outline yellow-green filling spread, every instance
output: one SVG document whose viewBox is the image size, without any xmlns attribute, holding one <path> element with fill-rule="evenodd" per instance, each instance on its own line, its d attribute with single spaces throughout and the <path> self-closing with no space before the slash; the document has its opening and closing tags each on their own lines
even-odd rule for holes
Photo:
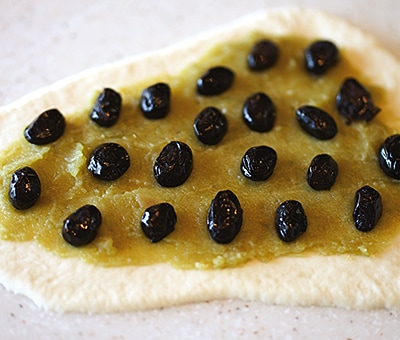
<svg viewBox="0 0 400 340">
<path fill-rule="evenodd" d="M 123 97 L 123 106 L 118 123 L 110 128 L 99 127 L 89 117 L 91 103 L 83 110 L 67 117 L 67 125 L 64 135 L 55 142 L 41 147 L 28 143 L 23 136 L 25 126 L 21 126 L 21 138 L 0 154 L 2 185 L 0 200 L 0 238 L 4 240 L 21 241 L 35 240 L 44 248 L 60 256 L 77 256 L 89 262 L 107 266 L 132 265 L 148 265 L 165 261 L 179 268 L 219 268 L 239 265 L 253 259 L 266 262 L 278 257 L 314 253 L 326 255 L 338 254 L 375 255 L 387 248 L 400 231 L 400 211 L 397 206 L 399 186 L 382 172 L 377 161 L 377 150 L 386 137 L 393 133 L 375 118 L 370 123 L 360 122 L 347 125 L 334 108 L 335 96 L 345 77 L 354 76 L 369 89 L 376 104 L 384 110 L 384 92 L 366 80 L 342 57 L 337 65 L 320 77 L 311 76 L 304 68 L 303 50 L 311 42 L 293 38 L 276 38 L 280 53 L 277 64 L 269 70 L 258 72 L 250 71 L 246 64 L 246 57 L 252 46 L 261 36 L 255 32 L 244 41 L 217 46 L 176 76 L 161 76 L 129 88 L 117 89 Z M 239 197 L 243 210 L 243 227 L 231 244 L 219 245 L 209 237 L 206 224 L 207 210 L 217 191 L 230 189 Z M 162 148 L 170 141 L 180 141 L 189 145 L 193 152 L 193 172 L 184 184 L 174 189 L 159 186 L 153 176 L 153 165 Z M 86 168 L 92 149 L 105 142 L 117 142 L 128 151 L 132 165 L 120 179 L 110 182 L 104 182 L 94 178 Z M 77 248 L 66 243 L 61 235 L 63 220 L 84 204 L 95 204 L 102 213 L 103 221 L 96 239 L 89 245 Z M 7 195 L 12 172 L 23 166 L 31 166 L 38 174 L 42 183 L 42 195 L 34 207 L 18 212 L 8 201 Z M 363 233 L 356 230 L 352 218 L 355 191 L 364 185 L 370 185 L 381 193 L 384 213 L 373 232 Z M 274 227 L 275 211 L 280 203 L 289 198 L 301 201 L 308 219 L 308 230 L 294 242 L 286 243 L 280 240 Z M 252 132 L 243 122 L 241 110 L 247 97 L 260 90 L 270 96 L 278 112 L 273 130 L 266 133 Z M 174 206 L 177 216 L 176 230 L 158 243 L 150 243 L 141 230 L 141 217 L 147 206 L 167 201 Z M 252 182 L 240 173 L 240 160 L 248 148 L 265 144 L 277 150 L 278 158 L 273 175 L 266 182 Z M 305 133 L 296 120 L 295 109 L 302 105 L 315 105 L 331 114 L 338 125 L 338 133 L 332 140 L 320 141 Z M 214 146 L 203 145 L 196 138 L 193 129 L 194 117 L 207 106 L 215 106 L 224 112 L 228 121 L 228 131 L 222 142 Z M 143 89 L 160 81 L 168 83 L 171 89 L 171 110 L 166 118 L 159 120 L 147 120 L 139 109 L 140 94 Z M 313 157 L 321 153 L 329 153 L 338 162 L 339 172 L 335 185 L 329 191 L 316 191 L 310 188 L 305 178 L 308 167 Z M 236 72 L 233 87 L 221 95 L 206 97 L 196 94 L 196 80 L 206 69 L 219 65 L 227 66 Z"/>
</svg>

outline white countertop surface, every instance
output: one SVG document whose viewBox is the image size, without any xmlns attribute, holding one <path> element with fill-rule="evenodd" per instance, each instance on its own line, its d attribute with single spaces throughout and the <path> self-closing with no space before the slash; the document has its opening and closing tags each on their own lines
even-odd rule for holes
<svg viewBox="0 0 400 340">
<path fill-rule="evenodd" d="M 291 5 L 319 8 L 343 18 L 376 36 L 388 50 L 400 58 L 400 2 L 396 0 L 341 0 L 325 2 L 316 0 L 248 0 L 244 1 L 210 0 L 195 1 L 183 0 L 156 1 L 100 0 L 74 0 L 62 1 L 40 0 L 0 0 L 0 105 L 5 105 L 32 91 L 89 68 L 98 66 L 137 54 L 153 51 L 213 28 L 255 11 Z M 84 315 L 76 314 L 60 315 L 38 310 L 27 298 L 9 293 L 0 284 L 0 339 L 18 339 L 35 338 L 46 339 L 93 338 L 98 339 L 185 338 L 283 338 L 287 339 L 310 338 L 358 339 L 365 338 L 397 338 L 400 327 L 400 312 L 386 311 L 359 312 L 328 308 L 299 308 L 267 305 L 240 301 L 217 301 L 135 313 L 103 315 Z"/>
</svg>

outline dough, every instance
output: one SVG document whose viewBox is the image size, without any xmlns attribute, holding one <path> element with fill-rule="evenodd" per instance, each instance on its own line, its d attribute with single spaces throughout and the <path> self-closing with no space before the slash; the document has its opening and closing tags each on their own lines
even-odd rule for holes
<svg viewBox="0 0 400 340">
<path fill-rule="evenodd" d="M 189 302 L 233 298 L 248 300 L 257 300 L 272 304 L 334 306 L 359 309 L 378 308 L 400 308 L 400 278 L 398 272 L 400 253 L 396 250 L 400 245 L 399 237 L 384 253 L 376 257 L 332 256 L 283 257 L 265 264 L 254 261 L 242 267 L 213 270 L 178 270 L 164 264 L 137 267 L 129 266 L 108 268 L 87 264 L 73 258 L 59 258 L 45 251 L 32 242 L 16 242 L 0 241 L 0 282 L 9 290 L 29 296 L 38 306 L 58 311 L 112 312 L 154 308 Z M 20 119 L 14 117 L 34 118 L 43 108 L 58 107 L 63 112 L 74 112 L 82 110 L 88 102 L 88 98 L 82 98 L 82 93 L 93 93 L 99 86 L 115 88 L 127 87 L 134 81 L 141 82 L 160 73 L 173 74 L 183 67 L 182 59 L 189 64 L 195 61 L 201 45 L 203 51 L 216 44 L 232 39 L 240 39 L 247 31 L 256 30 L 271 35 L 283 36 L 295 34 L 314 39 L 321 38 L 337 41 L 348 50 L 355 67 L 363 72 L 363 76 L 386 90 L 386 96 L 391 99 L 393 109 L 380 113 L 380 120 L 400 125 L 396 110 L 400 103 L 397 93 L 400 76 L 400 64 L 372 38 L 341 20 L 314 10 L 285 9 L 252 15 L 221 29 L 195 38 L 155 54 L 142 56 L 89 71 L 65 80 L 23 98 L 13 104 L 0 109 L 0 127 L 4 148 L 21 133 Z"/>
</svg>

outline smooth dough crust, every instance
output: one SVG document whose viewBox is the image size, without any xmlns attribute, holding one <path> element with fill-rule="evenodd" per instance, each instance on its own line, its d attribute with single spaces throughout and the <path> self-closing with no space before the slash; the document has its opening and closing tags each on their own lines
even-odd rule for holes
<svg viewBox="0 0 400 340">
<path fill-rule="evenodd" d="M 178 270 L 164 264 L 139 267 L 124 267 L 106 268 L 84 263 L 78 259 L 57 257 L 43 250 L 33 242 L 20 243 L 0 241 L 0 283 L 13 292 L 26 295 L 42 308 L 65 312 L 113 312 L 155 308 L 205 300 L 235 298 L 261 301 L 271 304 L 332 306 L 359 309 L 383 308 L 400 309 L 400 237 L 386 252 L 377 257 L 331 256 L 283 257 L 267 263 L 252 262 L 242 267 L 214 270 Z M 88 71 L 31 94 L 6 107 L 0 108 L 0 127 L 2 143 L 5 148 L 20 132 L 21 119 L 28 121 L 46 108 L 58 107 L 67 117 L 85 108 L 88 98 L 82 98 L 82 93 L 90 94 L 105 87 L 121 88 L 160 74 L 176 74 L 184 67 L 181 60 L 186 60 L 188 64 L 213 45 L 227 40 L 238 39 L 247 32 L 253 30 L 276 36 L 299 35 L 312 39 L 323 38 L 338 42 L 346 51 L 346 57 L 367 79 L 386 90 L 392 110 L 383 111 L 379 117 L 382 122 L 400 126 L 400 113 L 395 112 L 400 105 L 400 97 L 396 94 L 400 86 L 400 63 L 380 46 L 374 39 L 338 18 L 314 10 L 294 9 L 283 9 L 251 15 L 222 28 L 179 44 L 155 54 L 141 56 Z M 7 119 L 7 125 L 1 123 Z"/>
</svg>

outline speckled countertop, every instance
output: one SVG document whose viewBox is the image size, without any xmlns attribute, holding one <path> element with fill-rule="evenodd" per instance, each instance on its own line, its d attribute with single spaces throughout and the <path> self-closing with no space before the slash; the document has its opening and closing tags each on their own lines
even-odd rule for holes
<svg viewBox="0 0 400 340">
<path fill-rule="evenodd" d="M 316 0 L 248 0 L 244 1 L 210 0 L 197 1 L 181 0 L 158 1 L 98 0 L 74 0 L 64 1 L 42 0 L 1 0 L 0 5 L 0 105 L 5 105 L 34 90 L 86 69 L 141 53 L 153 51 L 258 10 L 290 5 L 319 8 L 342 17 L 355 24 L 379 38 L 385 47 L 400 58 L 400 26 L 398 19 L 400 4 L 399 0 L 346 0 L 324 2 Z M 397 338 L 400 327 L 400 313 L 391 311 L 356 312 L 331 308 L 305 308 L 279 307 L 239 301 L 215 301 L 158 310 L 124 314 L 98 315 L 83 315 L 77 314 L 59 315 L 38 310 L 27 298 L 8 293 L 0 284 L 0 326 L 2 339 L 13 339 L 38 338 L 42 339 L 93 338 L 99 339 L 168 338 L 314 338 L 356 339 L 367 338 Z"/>
</svg>

